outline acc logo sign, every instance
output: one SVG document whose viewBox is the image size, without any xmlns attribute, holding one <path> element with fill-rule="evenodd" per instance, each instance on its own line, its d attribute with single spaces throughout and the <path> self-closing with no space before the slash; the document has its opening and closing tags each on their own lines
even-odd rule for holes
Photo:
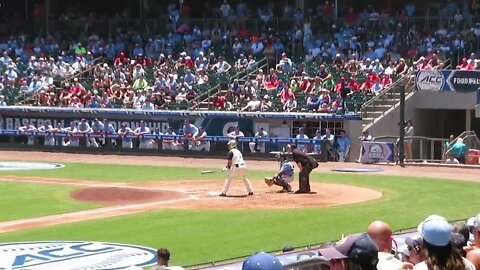
<svg viewBox="0 0 480 270">
<path fill-rule="evenodd" d="M 123 269 L 133 266 L 145 267 L 156 263 L 156 250 L 151 248 L 146 247 L 113 243 L 97 242 L 69 241 L 60 241 L 58 242 L 34 242 L 10 243 L 0 244 L 0 270 L 20 269 L 27 270 L 50 270 L 54 269 L 63 270 L 87 270 L 105 269 L 103 270 Z"/>
<path fill-rule="evenodd" d="M 369 146 L 368 154 L 368 158 L 372 160 L 381 160 L 385 159 L 385 157 L 382 145 L 380 144 L 376 144 L 374 143 Z"/>
<path fill-rule="evenodd" d="M 445 79 L 441 72 L 437 71 L 421 71 L 417 74 L 416 83 L 417 89 L 422 90 L 431 90 L 438 91 L 442 90 L 445 84 Z"/>
</svg>

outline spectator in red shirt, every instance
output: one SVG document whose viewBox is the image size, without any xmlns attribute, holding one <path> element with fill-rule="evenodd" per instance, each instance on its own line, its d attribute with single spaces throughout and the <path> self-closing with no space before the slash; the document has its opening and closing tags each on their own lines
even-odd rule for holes
<svg viewBox="0 0 480 270">
<path fill-rule="evenodd" d="M 390 75 L 386 74 L 382 79 L 381 84 L 383 85 L 383 89 L 387 88 L 388 87 L 393 83 L 392 79 Z"/>
<path fill-rule="evenodd" d="M 142 54 L 139 54 L 137 58 L 134 63 L 135 64 L 140 64 L 142 66 L 152 66 L 153 64 L 152 60 L 148 57 L 146 57 Z"/>
<path fill-rule="evenodd" d="M 374 83 L 380 83 L 381 79 L 380 78 L 376 72 L 372 70 L 372 73 L 368 76 L 371 82 Z"/>
<path fill-rule="evenodd" d="M 128 64 L 129 60 L 130 59 L 126 58 L 124 53 L 122 51 L 117 58 L 115 58 L 114 62 L 114 66 L 118 66 L 120 63 L 123 64 Z"/>
<path fill-rule="evenodd" d="M 307 93 L 311 92 L 313 84 L 310 82 L 310 78 L 308 76 L 304 76 L 302 79 L 302 81 L 300 83 L 300 89 L 302 92 Z"/>
<path fill-rule="evenodd" d="M 470 71 L 475 69 L 475 67 L 474 67 L 472 59 L 469 59 L 465 62 L 467 62 L 466 66 L 463 68 L 462 69 L 462 70 L 466 70 Z"/>
<path fill-rule="evenodd" d="M 359 90 L 363 92 L 364 93 L 370 92 L 373 85 L 373 84 L 370 79 L 370 77 L 366 77 L 365 81 L 361 84 Z"/>
<path fill-rule="evenodd" d="M 184 61 L 185 68 L 191 68 L 195 67 L 195 63 L 191 58 L 190 56 L 186 56 L 185 59 L 185 63 Z"/>
<path fill-rule="evenodd" d="M 347 87 L 349 87 L 352 93 L 353 92 L 357 92 L 359 89 L 359 84 L 355 81 L 354 77 L 350 77 L 350 79 L 348 83 L 347 82 Z"/>
<path fill-rule="evenodd" d="M 74 78 L 74 85 L 72 86 L 70 90 L 70 94 L 76 96 L 83 96 L 85 90 L 83 86 L 78 82 L 78 78 Z"/>
<path fill-rule="evenodd" d="M 290 99 L 295 99 L 295 95 L 290 88 L 290 87 L 286 86 L 288 87 L 284 87 L 284 88 L 278 95 L 282 103 L 283 104 L 284 104 Z"/>
<path fill-rule="evenodd" d="M 265 84 L 265 89 L 269 91 L 276 90 L 279 83 L 277 76 L 275 74 L 271 74 L 269 79 Z"/>
<path fill-rule="evenodd" d="M 212 103 L 214 108 L 220 110 L 224 108 L 225 106 L 225 98 L 221 96 L 216 96 L 213 100 L 213 102 Z"/>
<path fill-rule="evenodd" d="M 344 19 L 347 24 L 351 24 L 355 23 L 355 22 L 357 19 L 357 15 L 354 10 L 353 8 L 350 8 L 346 15 L 345 14 Z"/>
<path fill-rule="evenodd" d="M 468 65 L 467 60 L 468 59 L 464 57 L 464 59 L 463 57 L 461 63 L 456 66 L 457 71 L 458 70 L 462 70 L 466 69 L 467 65 Z"/>
<path fill-rule="evenodd" d="M 347 83 L 345 82 L 345 78 L 346 77 L 342 76 L 339 82 L 337 82 L 335 86 L 335 90 L 338 94 L 339 93 L 341 92 L 343 88 L 347 86 Z"/>
</svg>

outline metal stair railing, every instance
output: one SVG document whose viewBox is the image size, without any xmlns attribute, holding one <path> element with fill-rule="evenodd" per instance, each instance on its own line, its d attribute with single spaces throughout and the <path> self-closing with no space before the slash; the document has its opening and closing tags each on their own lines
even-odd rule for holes
<svg viewBox="0 0 480 270">
<path fill-rule="evenodd" d="M 413 162 L 430 162 L 439 163 L 443 161 L 440 151 L 443 150 L 443 142 L 447 139 L 441 138 L 435 138 L 420 136 L 406 136 L 405 139 L 412 139 L 413 143 Z M 380 142 L 390 142 L 395 144 L 394 155 L 395 153 L 395 160 L 398 161 L 399 140 L 399 136 L 395 135 L 387 135 L 383 136 L 380 136 L 373 138 L 373 141 Z"/>
<path fill-rule="evenodd" d="M 462 133 L 449 144 L 443 152 L 445 157 L 448 153 L 450 153 L 453 147 L 453 145 L 459 138 L 463 139 L 464 144 L 470 149 L 480 149 L 480 140 L 477 135 L 474 131 L 465 131 Z"/>
<path fill-rule="evenodd" d="M 384 100 L 390 98 L 387 96 L 392 96 L 400 92 L 401 87 L 408 86 L 412 77 L 411 75 L 407 75 L 400 78 L 396 81 L 390 86 L 384 90 L 380 92 L 380 93 L 363 104 L 360 110 L 363 116 L 364 115 L 371 111 L 375 111 L 375 106 L 380 100 Z"/>
<path fill-rule="evenodd" d="M 204 102 L 209 102 L 211 99 L 216 97 L 220 92 L 221 94 L 221 83 L 223 82 L 218 81 L 217 83 L 208 90 L 203 93 L 192 100 L 192 104 L 194 104 L 189 108 L 193 110 L 194 110 L 199 108 L 201 103 Z M 264 58 L 257 62 L 257 68 L 245 74 L 245 71 L 239 71 L 232 76 L 231 75 L 230 80 L 238 79 L 241 80 L 245 79 L 254 74 L 256 74 L 259 69 L 262 69 L 268 66 L 268 58 Z M 210 106 L 210 104 L 208 104 L 208 109 Z M 241 75 L 244 74 L 243 76 Z"/>
<path fill-rule="evenodd" d="M 399 93 L 398 89 L 402 89 L 399 87 L 405 87 L 406 89 L 413 88 L 413 86 L 411 86 L 412 81 L 416 78 L 414 77 L 416 76 L 408 75 L 400 79 L 403 82 L 407 81 L 406 82 L 406 83 L 402 85 L 401 83 L 397 84 L 395 88 L 396 89 L 392 89 L 387 93 L 394 94 Z M 393 105 L 387 109 L 382 111 L 382 114 L 373 119 L 368 123 L 365 124 L 364 129 L 364 130 L 367 129 L 373 124 L 384 116 L 390 111 L 394 109 L 399 106 L 399 102 L 395 102 L 397 103 Z M 372 108 L 373 109 L 371 112 L 375 112 L 375 104 L 374 102 L 372 107 L 370 107 L 362 108 L 362 116 L 364 116 L 370 112 L 366 109 Z M 407 91 L 408 93 L 406 97 L 406 100 L 413 96 L 414 91 Z"/>
</svg>

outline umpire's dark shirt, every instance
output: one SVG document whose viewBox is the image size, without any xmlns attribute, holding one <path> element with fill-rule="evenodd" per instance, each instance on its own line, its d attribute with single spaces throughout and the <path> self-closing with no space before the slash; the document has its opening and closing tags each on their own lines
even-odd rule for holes
<svg viewBox="0 0 480 270">
<path fill-rule="evenodd" d="M 299 163 L 304 167 L 310 166 L 310 163 L 309 156 L 301 150 L 298 149 L 294 149 L 292 152 L 292 157 L 295 162 Z"/>
</svg>

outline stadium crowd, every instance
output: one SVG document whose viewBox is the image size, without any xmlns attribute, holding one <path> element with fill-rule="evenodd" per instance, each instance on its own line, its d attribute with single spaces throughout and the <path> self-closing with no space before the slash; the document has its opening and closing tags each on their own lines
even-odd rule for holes
<svg viewBox="0 0 480 270">
<path fill-rule="evenodd" d="M 430 269 L 471 270 L 480 269 L 480 214 L 463 222 L 458 222 L 452 225 L 443 217 L 438 215 L 431 215 L 418 225 L 416 232 L 409 233 L 400 249 L 395 241 L 390 225 L 382 221 L 374 221 L 368 225 L 365 232 L 344 236 L 338 243 L 330 242 L 324 243 L 317 249 L 311 249 L 307 252 L 295 251 L 292 247 L 286 246 L 283 251 L 274 255 L 281 255 L 285 252 L 297 252 L 297 262 L 294 269 L 349 270 L 401 270 L 406 269 L 423 270 Z M 288 265 L 284 266 L 279 259 L 268 253 L 260 252 L 248 257 L 243 261 L 242 270 L 277 270 L 290 269 Z M 158 252 L 158 262 L 150 270 L 169 269 L 180 269 L 182 268 L 169 266 L 170 252 L 162 247 Z M 143 269 L 135 267 L 131 269 Z"/>
<path fill-rule="evenodd" d="M 215 109 L 258 110 L 309 111 L 330 112 L 345 111 L 345 100 L 355 93 L 378 93 L 393 83 L 395 77 L 407 74 L 412 69 L 442 69 L 454 52 L 463 51 L 469 40 L 480 35 L 480 24 L 465 31 L 467 13 L 457 14 L 458 5 L 452 2 L 441 9 L 442 14 L 454 20 L 451 27 L 442 26 L 437 31 L 418 29 L 414 24 L 408 27 L 403 21 L 415 15 L 415 7 L 409 4 L 396 17 L 385 11 L 376 10 L 370 6 L 359 13 L 351 9 L 342 13 L 343 26 L 332 25 L 331 5 L 322 1 L 316 10 L 295 10 L 287 4 L 280 16 L 293 19 L 291 30 L 286 33 L 275 32 L 269 22 L 273 19 L 273 7 L 266 5 L 255 11 L 240 2 L 234 7 L 227 1 L 215 8 L 210 16 L 227 18 L 226 23 L 201 26 L 189 23 L 185 6 L 178 7 L 172 1 L 167 8 L 169 21 L 166 35 L 142 33 L 137 29 L 117 29 L 113 39 L 97 34 L 89 25 L 94 25 L 95 16 L 89 16 L 85 23 L 85 32 L 74 39 L 64 40 L 60 34 L 47 36 L 33 35 L 13 35 L 0 42 L 0 68 L 4 69 L 0 84 L 2 94 L 12 88 L 19 89 L 19 97 L 9 99 L 9 103 L 29 100 L 40 106 L 62 106 L 66 107 L 155 109 L 170 108 L 168 104 L 183 104 L 187 107 L 199 103 L 198 96 L 214 86 L 223 75 L 228 81 L 232 75 L 244 70 L 257 72 L 245 80 L 231 81 L 226 89 L 209 101 Z M 473 52 L 461 60 L 457 69 L 480 69 Z M 254 33 L 242 22 L 256 16 L 266 23 L 259 33 Z M 267 58 L 273 69 L 258 70 L 257 60 Z M 297 96 L 304 94 L 309 98 L 298 100 Z M 288 54 L 297 55 L 295 60 L 289 59 Z M 304 57 L 298 57 L 301 51 L 307 52 Z M 386 31 L 379 30 L 385 25 Z"/>
</svg>

